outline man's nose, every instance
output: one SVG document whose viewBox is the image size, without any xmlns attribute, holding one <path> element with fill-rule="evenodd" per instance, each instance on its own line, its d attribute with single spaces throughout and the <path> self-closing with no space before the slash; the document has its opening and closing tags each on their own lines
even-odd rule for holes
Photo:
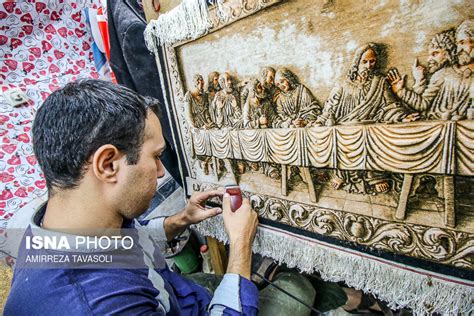
<svg viewBox="0 0 474 316">
<path fill-rule="evenodd" d="M 157 164 L 157 178 L 161 178 L 164 177 L 165 173 L 165 169 L 160 159 L 159 161 L 158 159 Z"/>
</svg>

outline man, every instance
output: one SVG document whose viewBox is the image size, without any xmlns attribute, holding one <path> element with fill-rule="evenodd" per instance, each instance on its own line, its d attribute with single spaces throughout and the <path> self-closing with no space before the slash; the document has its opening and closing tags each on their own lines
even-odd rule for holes
<svg viewBox="0 0 474 316">
<path fill-rule="evenodd" d="M 408 112 L 402 108 L 393 95 L 385 80 L 385 76 L 379 73 L 378 61 L 379 59 L 379 48 L 376 44 L 370 43 L 359 48 L 356 53 L 348 74 L 346 80 L 339 84 L 332 90 L 328 99 L 325 103 L 323 113 L 318 119 L 318 122 L 330 125 L 337 123 L 346 123 L 363 121 L 392 122 L 410 121 L 415 120 L 417 116 Z"/>
<path fill-rule="evenodd" d="M 431 77 L 428 85 L 422 94 L 410 90 L 405 87 L 405 77 L 401 77 L 396 69 L 388 74 L 388 80 L 394 93 L 404 102 L 417 111 L 422 111 L 427 119 L 438 120 L 458 120 L 467 118 L 468 114 L 468 109 L 473 108 L 472 101 L 472 92 L 473 90 L 472 75 L 474 68 L 474 42 L 473 38 L 474 30 L 474 20 L 465 20 L 456 30 L 456 45 L 458 64 L 450 67 L 445 67 L 436 71 Z"/>
<path fill-rule="evenodd" d="M 199 74 L 195 74 L 193 78 L 194 89 L 192 91 L 188 91 L 185 95 L 185 100 L 188 106 L 188 121 L 196 128 L 210 129 L 216 126 L 212 121 L 210 117 L 209 110 L 208 96 L 206 92 L 204 92 L 204 81 L 203 77 Z M 212 157 L 200 157 L 202 164 L 202 168 L 205 175 L 209 175 L 209 171 L 212 167 Z"/>
<path fill-rule="evenodd" d="M 267 90 L 264 89 L 262 84 L 257 79 L 251 79 L 246 85 L 244 89 L 246 96 L 243 107 L 243 119 L 245 128 L 265 128 L 272 127 L 273 121 L 275 117 L 275 113 L 271 103 L 268 99 Z"/>
<path fill-rule="evenodd" d="M 275 76 L 276 72 L 274 68 L 270 67 L 263 67 L 260 71 L 260 73 L 259 80 L 265 90 L 267 98 L 270 102 L 272 102 L 276 92 L 277 92 L 277 88 L 275 84 Z"/>
<path fill-rule="evenodd" d="M 210 118 L 209 109 L 208 96 L 206 92 L 204 92 L 204 79 L 200 74 L 196 74 L 193 78 L 194 89 L 192 91 L 188 91 L 185 95 L 185 100 L 188 106 L 189 121 L 194 127 L 207 129 L 215 127 L 215 125 Z"/>
<path fill-rule="evenodd" d="M 267 94 L 268 90 L 264 89 L 262 84 L 256 79 L 251 79 L 246 85 L 244 89 L 246 96 L 246 100 L 243 107 L 243 114 L 244 128 L 258 129 L 265 128 L 272 128 L 276 115 Z M 264 174 L 275 180 L 280 179 L 279 165 L 262 162 L 258 163 L 254 162 L 250 164 L 250 168 L 254 171 L 258 171 L 261 167 Z"/>
<path fill-rule="evenodd" d="M 221 90 L 221 88 L 219 84 L 219 78 L 220 74 L 218 72 L 214 71 L 208 75 L 208 85 L 207 92 L 209 100 L 209 104 L 212 104 L 216 93 Z M 214 121 L 213 117 L 210 118 Z"/>
<path fill-rule="evenodd" d="M 364 121 L 385 122 L 392 122 L 411 121 L 417 119 L 417 114 L 409 114 L 396 100 L 387 84 L 383 75 L 379 73 L 378 61 L 379 49 L 377 45 L 369 43 L 358 49 L 345 81 L 333 89 L 324 107 L 323 114 L 318 118 L 318 122 L 330 125 L 337 123 L 347 123 Z M 344 188 L 351 193 L 370 193 L 374 192 L 381 193 L 387 192 L 390 188 L 387 174 L 380 172 L 350 171 L 342 171 L 338 170 L 334 173 L 331 183 L 334 189 Z"/>
<path fill-rule="evenodd" d="M 276 74 L 276 79 L 277 85 L 280 90 L 275 97 L 276 111 L 279 117 L 278 122 L 274 123 L 276 127 L 304 127 L 311 122 L 315 121 L 321 109 L 318 103 L 315 99 L 310 90 L 300 83 L 296 75 L 287 68 L 280 68 Z"/>
<path fill-rule="evenodd" d="M 242 114 L 239 95 L 235 88 L 229 73 L 225 72 L 219 76 L 219 83 L 221 90 L 216 93 L 211 108 L 211 112 L 215 120 L 214 122 L 218 128 L 228 127 L 233 128 L 241 128 L 243 125 Z"/>
<path fill-rule="evenodd" d="M 32 250 L 21 246 L 9 297 L 5 309 L 5 315 L 110 314 L 200 315 L 217 313 L 256 315 L 258 291 L 250 281 L 251 246 L 257 223 L 256 213 L 251 210 L 248 199 L 244 199 L 242 207 L 235 212 L 230 211 L 229 195 L 224 195 L 222 211 L 218 208 L 206 209 L 203 204 L 209 198 L 223 195 L 218 191 L 193 194 L 184 210 L 172 216 L 150 220 L 146 229 L 134 219 L 146 210 L 156 188 L 156 180 L 165 174 L 159 157 L 166 148 L 154 103 L 146 104 L 143 98 L 127 88 L 96 80 L 87 80 L 69 84 L 50 95 L 38 112 L 33 127 L 33 141 L 35 153 L 45 176 L 49 194 L 48 202 L 37 211 L 25 236 L 54 234 L 75 236 L 106 237 L 110 229 L 116 230 L 125 227 L 138 232 L 139 254 L 132 257 L 137 266 L 109 269 L 92 264 L 88 269 L 57 268 L 53 269 L 21 269 Z M 222 212 L 230 242 L 230 252 L 228 269 L 212 300 L 208 292 L 193 282 L 184 279 L 168 269 L 162 256 L 153 251 L 153 243 L 170 240 L 189 226 Z M 59 254 L 62 250 L 39 249 L 36 253 Z M 96 248 L 86 249 L 77 249 L 87 254 L 94 253 Z M 124 254 L 124 249 L 115 249 Z"/>
</svg>

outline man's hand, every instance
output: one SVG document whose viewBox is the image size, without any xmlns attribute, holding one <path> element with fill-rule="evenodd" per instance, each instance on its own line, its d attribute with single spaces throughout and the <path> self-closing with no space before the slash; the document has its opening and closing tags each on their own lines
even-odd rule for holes
<svg viewBox="0 0 474 316">
<path fill-rule="evenodd" d="M 404 88 L 405 84 L 406 75 L 405 74 L 402 78 L 397 69 L 392 69 L 388 71 L 387 76 L 387 80 L 390 85 L 392 90 L 395 94 L 399 95 L 402 89 Z"/>
<path fill-rule="evenodd" d="M 297 127 L 304 127 L 306 126 L 308 122 L 304 119 L 299 118 L 295 120 L 294 119 L 293 124 Z"/>
<path fill-rule="evenodd" d="M 229 262 L 227 270 L 227 273 L 236 273 L 250 280 L 251 270 L 251 266 L 252 246 L 258 224 L 257 213 L 252 210 L 248 199 L 243 199 L 241 207 L 234 212 L 231 209 L 231 203 L 229 194 L 225 194 L 223 200 L 223 213 L 225 229 L 229 237 L 230 248 L 229 257 Z"/>
<path fill-rule="evenodd" d="M 211 198 L 221 196 L 223 195 L 223 191 L 215 190 L 214 191 L 202 192 L 197 192 L 193 193 L 184 210 L 174 215 L 167 217 L 164 222 L 164 228 L 168 240 L 172 240 L 176 236 L 185 230 L 189 225 L 198 223 L 208 218 L 222 213 L 221 208 L 215 207 L 217 208 L 206 209 L 205 206 L 206 201 Z"/>
<path fill-rule="evenodd" d="M 213 190 L 214 191 L 202 192 L 194 192 L 188 202 L 183 212 L 188 226 L 192 224 L 196 224 L 210 217 L 212 217 L 222 213 L 222 209 L 217 207 L 216 208 L 206 209 L 205 204 L 207 200 L 216 197 L 223 197 L 223 191 Z"/>
<path fill-rule="evenodd" d="M 420 114 L 418 113 L 410 113 L 412 114 L 408 114 L 403 120 L 402 118 L 402 122 L 412 122 L 420 119 Z"/>
</svg>

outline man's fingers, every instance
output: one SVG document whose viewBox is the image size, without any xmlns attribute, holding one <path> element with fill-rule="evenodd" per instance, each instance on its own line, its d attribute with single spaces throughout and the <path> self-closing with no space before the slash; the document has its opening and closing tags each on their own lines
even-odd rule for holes
<svg viewBox="0 0 474 316">
<path fill-rule="evenodd" d="M 229 194 L 227 193 L 226 192 L 223 196 L 222 208 L 223 212 L 223 213 L 227 213 L 232 212 L 231 209 L 231 199 Z"/>
<path fill-rule="evenodd" d="M 198 201 L 198 202 L 202 203 L 211 198 L 219 196 L 219 197 L 223 195 L 224 193 L 223 191 L 219 190 L 211 190 L 213 191 L 199 192 L 196 197 Z"/>
</svg>

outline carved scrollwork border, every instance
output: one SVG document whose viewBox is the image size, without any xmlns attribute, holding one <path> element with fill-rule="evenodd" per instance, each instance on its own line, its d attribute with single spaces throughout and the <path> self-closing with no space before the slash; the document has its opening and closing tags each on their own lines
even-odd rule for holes
<svg viewBox="0 0 474 316">
<path fill-rule="evenodd" d="M 393 222 L 364 215 L 355 214 L 331 209 L 322 208 L 246 191 L 242 191 L 243 195 L 250 199 L 253 209 L 257 211 L 260 217 L 301 229 L 324 236 L 335 238 L 342 241 L 350 242 L 376 250 L 381 250 L 462 268 L 473 270 L 474 266 L 471 256 L 474 251 L 474 234 L 456 231 L 449 229 L 432 227 L 407 223 Z M 194 181 L 191 188 L 195 191 L 205 191 L 218 188 L 217 184 Z"/>
</svg>

